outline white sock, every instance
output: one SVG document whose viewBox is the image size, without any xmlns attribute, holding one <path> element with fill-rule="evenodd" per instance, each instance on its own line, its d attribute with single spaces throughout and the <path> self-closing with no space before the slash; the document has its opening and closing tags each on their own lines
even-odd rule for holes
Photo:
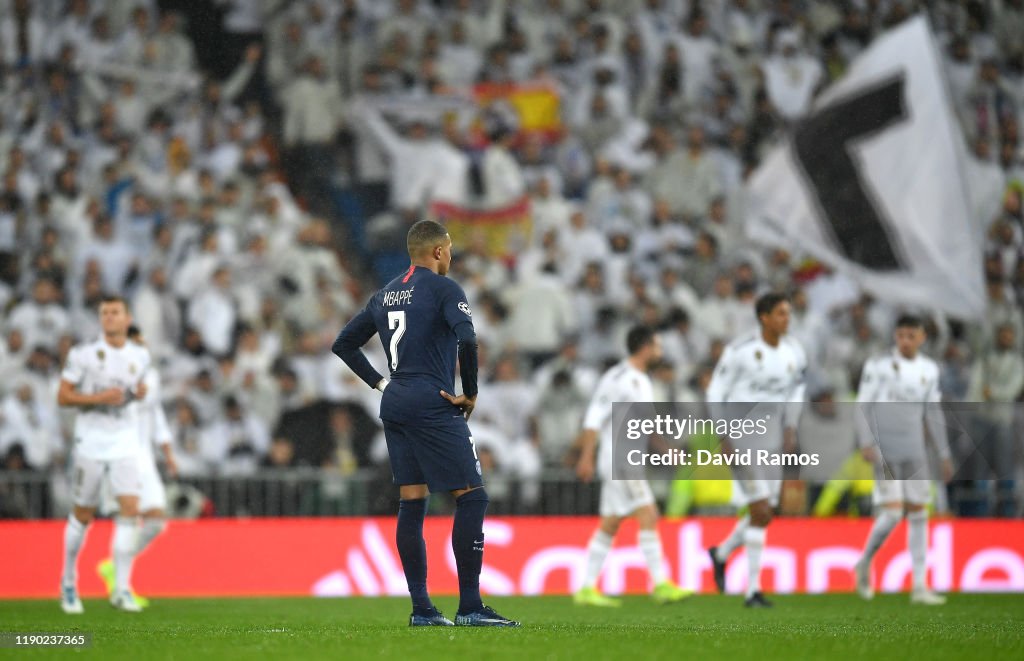
<svg viewBox="0 0 1024 661">
<path fill-rule="evenodd" d="M 913 582 L 914 591 L 927 589 L 927 575 L 928 513 L 924 510 L 908 512 L 907 543 L 912 562 Z"/>
<path fill-rule="evenodd" d="M 144 551 L 153 540 L 165 530 L 166 526 L 165 520 L 161 518 L 144 518 L 138 537 L 137 544 L 135 551 L 136 556 Z"/>
<path fill-rule="evenodd" d="M 595 532 L 590 541 L 587 548 L 587 556 L 585 573 L 583 585 L 584 588 L 591 588 L 595 587 L 606 557 L 610 550 L 614 538 L 600 529 Z"/>
<path fill-rule="evenodd" d="M 766 529 L 757 527 L 747 527 L 743 533 L 743 537 L 748 565 L 748 584 L 746 594 L 747 598 L 754 593 L 761 591 L 761 583 L 760 579 L 761 569 L 761 557 L 766 535 Z"/>
<path fill-rule="evenodd" d="M 638 534 L 638 543 L 644 556 L 652 581 L 655 586 L 665 582 L 666 578 L 663 562 L 663 556 L 662 547 L 659 534 L 657 530 L 640 530 Z"/>
<path fill-rule="evenodd" d="M 112 552 L 115 568 L 115 579 L 117 591 L 131 590 L 130 582 L 132 563 L 136 552 L 138 528 L 136 520 L 130 517 L 116 517 L 112 545 Z"/>
<path fill-rule="evenodd" d="M 898 524 L 901 517 L 901 513 L 889 508 L 882 508 L 880 512 L 876 517 L 865 545 L 861 561 L 864 565 L 869 565 L 877 552 L 892 531 Z"/>
<path fill-rule="evenodd" d="M 77 584 L 77 563 L 78 555 L 84 541 L 88 526 L 79 521 L 74 515 L 70 514 L 66 523 L 64 531 L 64 565 L 62 579 L 63 584 L 73 585 Z"/>
<path fill-rule="evenodd" d="M 716 552 L 716 557 L 719 562 L 726 562 L 731 554 L 743 543 L 743 538 L 744 531 L 749 527 L 749 516 L 745 516 L 737 521 L 733 529 L 727 538 L 718 545 Z"/>
</svg>

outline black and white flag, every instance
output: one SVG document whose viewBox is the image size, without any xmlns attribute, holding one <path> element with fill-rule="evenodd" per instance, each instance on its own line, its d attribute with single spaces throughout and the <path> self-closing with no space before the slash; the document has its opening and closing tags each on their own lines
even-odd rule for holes
<svg viewBox="0 0 1024 661">
<path fill-rule="evenodd" d="M 944 82 L 937 47 L 925 17 L 914 18 L 878 38 L 852 64 L 847 74 L 818 96 L 810 115 L 795 126 L 788 142 L 772 151 L 748 182 L 749 201 L 748 234 L 757 241 L 803 251 L 847 275 L 878 298 L 905 305 L 941 310 L 955 317 L 970 318 L 984 313 L 985 301 L 982 266 L 982 236 L 972 216 L 970 196 L 965 173 L 966 149 Z"/>
</svg>

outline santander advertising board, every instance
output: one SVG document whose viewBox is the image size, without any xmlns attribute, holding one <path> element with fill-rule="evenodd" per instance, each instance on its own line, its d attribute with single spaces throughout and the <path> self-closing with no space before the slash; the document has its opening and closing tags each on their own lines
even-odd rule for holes
<svg viewBox="0 0 1024 661">
<path fill-rule="evenodd" d="M 135 590 L 146 596 L 315 595 L 324 597 L 406 595 L 405 580 L 393 541 L 395 521 L 388 518 L 309 518 L 305 519 L 208 519 L 174 522 L 135 563 Z M 499 595 L 569 594 L 581 583 L 587 542 L 598 521 L 592 517 L 508 517 L 489 519 L 485 526 L 486 548 L 481 584 L 484 593 Z M 764 588 L 775 593 L 817 593 L 853 590 L 851 570 L 870 527 L 870 519 L 808 519 L 778 518 L 770 526 L 764 556 Z M 929 542 L 929 579 L 937 591 L 1024 591 L 1024 520 L 943 520 L 931 523 Z M 56 597 L 60 571 L 63 521 L 0 522 L 0 541 L 8 560 L 0 565 L 0 598 Z M 662 522 L 660 529 L 669 574 L 683 587 L 706 592 L 714 590 L 706 548 L 722 539 L 733 526 L 730 518 L 700 518 Z M 635 526 L 624 525 L 606 562 L 600 585 L 608 594 L 643 593 L 649 588 L 642 554 L 636 546 Z M 428 517 L 424 532 L 427 541 L 430 589 L 437 594 L 457 593 L 457 578 L 450 546 L 450 517 Z M 902 524 L 881 549 L 875 561 L 875 584 L 883 591 L 909 590 L 911 568 Z M 80 560 L 81 591 L 86 597 L 103 595 L 103 587 L 92 568 L 109 553 L 111 525 L 103 520 L 92 525 Z M 732 557 L 726 574 L 729 592 L 742 592 L 747 573 L 742 549 Z"/>
</svg>

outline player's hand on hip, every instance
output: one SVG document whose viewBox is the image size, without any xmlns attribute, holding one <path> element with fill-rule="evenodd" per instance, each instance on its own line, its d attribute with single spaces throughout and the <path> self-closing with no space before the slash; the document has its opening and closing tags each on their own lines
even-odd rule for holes
<svg viewBox="0 0 1024 661">
<path fill-rule="evenodd" d="M 440 394 L 453 405 L 461 409 L 467 421 L 469 419 L 475 407 L 477 396 L 468 397 L 464 394 L 454 396 L 442 390 Z"/>
<path fill-rule="evenodd" d="M 97 394 L 97 403 L 101 405 L 115 406 L 119 406 L 125 403 L 126 399 L 126 395 L 124 390 L 120 388 L 109 388 L 98 393 Z"/>
<path fill-rule="evenodd" d="M 134 390 L 134 394 L 135 398 L 141 400 L 145 398 L 148 390 L 144 382 L 140 381 L 136 386 Z"/>
</svg>

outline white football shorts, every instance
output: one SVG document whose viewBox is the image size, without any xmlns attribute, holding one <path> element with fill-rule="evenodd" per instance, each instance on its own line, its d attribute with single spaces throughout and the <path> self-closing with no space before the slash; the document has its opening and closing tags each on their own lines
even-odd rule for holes
<svg viewBox="0 0 1024 661">
<path fill-rule="evenodd" d="M 735 504 L 746 505 L 763 500 L 767 500 L 774 507 L 778 505 L 782 486 L 782 480 L 774 479 L 746 478 L 742 479 L 737 478 L 733 481 L 734 486 L 732 499 Z"/>
<path fill-rule="evenodd" d="M 628 516 L 641 507 L 655 503 L 655 499 L 647 480 L 604 480 L 601 485 L 599 512 L 601 516 L 616 516 L 623 517 Z"/>
<path fill-rule="evenodd" d="M 155 509 L 166 510 L 167 505 L 165 488 L 158 471 L 155 462 L 151 456 L 144 455 L 139 457 L 139 472 L 141 487 L 139 506 L 140 513 Z"/>
<path fill-rule="evenodd" d="M 111 492 L 116 496 L 140 495 L 142 487 L 139 472 L 139 462 L 137 456 L 132 456 L 109 460 L 98 460 L 75 455 L 72 478 L 72 501 L 76 506 L 94 508 L 99 505 L 102 486 L 105 478 L 109 481 Z"/>
<path fill-rule="evenodd" d="M 931 482 L 927 477 L 927 472 L 922 461 L 908 461 L 906 462 L 897 462 L 887 465 L 877 462 L 874 467 L 873 502 L 876 506 L 892 503 L 908 503 L 918 505 L 926 505 L 930 503 L 932 495 Z"/>
</svg>

